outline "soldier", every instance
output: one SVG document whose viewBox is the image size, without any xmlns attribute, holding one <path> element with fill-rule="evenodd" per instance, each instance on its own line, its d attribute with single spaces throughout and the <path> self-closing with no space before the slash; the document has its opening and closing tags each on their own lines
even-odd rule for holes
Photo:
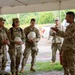
<svg viewBox="0 0 75 75">
<path fill-rule="evenodd" d="M 17 18 L 13 18 L 12 20 L 13 24 L 12 22 L 12 27 L 10 28 L 8 34 L 9 32 L 9 38 L 10 42 L 9 51 L 11 62 L 11 71 L 12 75 L 18 75 L 18 70 L 20 63 L 20 62 L 22 55 L 22 45 L 25 41 L 25 37 L 23 31 L 19 26 L 19 19 Z"/>
<path fill-rule="evenodd" d="M 24 54 L 24 57 L 22 61 L 22 67 L 20 72 L 23 72 L 24 71 L 24 67 L 26 64 L 28 57 L 31 51 L 32 60 L 31 63 L 31 68 L 30 69 L 31 71 L 35 71 L 34 67 L 33 69 L 35 63 L 35 59 L 38 51 L 37 44 L 39 42 L 40 38 L 40 34 L 37 28 L 35 28 L 35 19 L 31 19 L 31 23 L 30 21 L 31 25 L 24 29 L 24 31 L 26 38 L 26 46 L 23 56 Z"/>
<path fill-rule="evenodd" d="M 67 12 L 66 15 L 66 20 L 69 24 L 70 23 L 67 27 L 65 32 L 61 31 L 60 30 L 56 28 L 52 28 L 55 32 L 56 30 L 57 35 L 63 37 L 64 39 L 63 43 L 60 54 L 62 55 L 62 63 L 64 70 L 64 75 L 70 75 L 68 74 L 75 75 L 75 24 L 74 20 L 75 14 L 72 12 Z"/>
<path fill-rule="evenodd" d="M 9 45 L 9 43 L 7 31 L 8 30 L 4 29 L 4 24 L 5 20 L 1 17 L 0 18 L 0 56 L 2 56 L 2 63 L 1 70 L 5 70 L 6 66 L 7 58 L 7 52 L 6 45 Z M 0 60 L 1 60 L 1 59 L 0 58 Z"/>
<path fill-rule="evenodd" d="M 51 48 L 52 48 L 52 63 L 54 63 L 56 59 L 56 53 L 58 49 L 60 52 L 61 48 L 61 38 L 55 34 L 57 33 L 51 29 L 50 31 L 50 35 L 53 36 Z M 56 18 L 55 21 L 55 28 L 61 29 L 60 25 L 59 24 L 59 18 Z"/>
</svg>

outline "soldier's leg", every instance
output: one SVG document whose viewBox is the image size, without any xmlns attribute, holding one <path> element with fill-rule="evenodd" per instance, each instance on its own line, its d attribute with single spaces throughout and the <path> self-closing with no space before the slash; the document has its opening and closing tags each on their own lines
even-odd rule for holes
<svg viewBox="0 0 75 75">
<path fill-rule="evenodd" d="M 75 75 L 75 53 L 71 53 L 73 54 L 70 53 L 69 57 L 68 55 L 68 63 L 69 61 L 68 65 L 70 70 L 70 74 L 73 75 Z"/>
<path fill-rule="evenodd" d="M 20 63 L 22 56 L 22 48 L 20 47 L 15 50 L 17 50 L 16 61 L 16 69 L 18 72 L 18 70 Z"/>
<path fill-rule="evenodd" d="M 32 49 L 31 54 L 32 57 L 31 66 L 30 70 L 33 71 L 35 71 L 34 67 L 33 69 L 35 62 L 37 53 L 38 49 L 39 48 L 34 48 L 36 49 Z"/>
<path fill-rule="evenodd" d="M 11 70 L 12 74 L 16 72 L 16 56 L 11 56 L 10 60 L 11 58 Z"/>
<path fill-rule="evenodd" d="M 52 47 L 52 62 L 55 62 L 56 58 L 57 47 L 58 46 L 53 44 Z"/>
<path fill-rule="evenodd" d="M 57 48 L 59 51 L 60 53 L 61 49 L 61 44 L 59 44 L 58 43 Z"/>
<path fill-rule="evenodd" d="M 24 71 L 24 67 L 26 64 L 28 57 L 30 53 L 31 49 L 30 47 L 26 47 L 23 55 L 24 56 L 22 60 L 22 64 L 21 71 L 19 72 L 23 72 Z"/>
<path fill-rule="evenodd" d="M 67 57 L 65 53 L 64 53 L 62 57 L 62 64 L 64 71 L 64 75 L 69 75 L 69 71 L 67 61 Z"/>
<path fill-rule="evenodd" d="M 2 68 L 0 69 L 5 70 L 6 66 L 7 58 L 7 53 L 5 53 L 4 55 L 3 53 L 2 62 Z"/>
<path fill-rule="evenodd" d="M 19 70 L 18 71 L 20 63 L 22 56 L 22 48 L 20 47 L 15 50 L 17 50 L 16 61 L 16 75 L 18 75 L 18 72 Z"/>
<path fill-rule="evenodd" d="M 14 50 L 15 49 L 11 49 L 9 53 L 11 62 L 10 67 L 11 67 L 11 71 L 12 75 L 14 75 L 14 74 L 16 70 L 16 56 Z"/>
</svg>

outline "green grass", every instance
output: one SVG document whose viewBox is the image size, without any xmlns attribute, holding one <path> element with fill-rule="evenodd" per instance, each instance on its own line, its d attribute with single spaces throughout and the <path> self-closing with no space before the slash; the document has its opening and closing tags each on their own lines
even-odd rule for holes
<svg viewBox="0 0 75 75">
<path fill-rule="evenodd" d="M 49 62 L 38 62 L 35 64 L 35 68 L 37 72 L 36 73 L 42 72 L 53 71 L 53 70 L 60 71 L 62 70 L 62 65 L 61 67 L 60 63 L 56 62 L 58 63 L 53 64 Z M 26 71 L 22 74 L 19 75 L 33 75 L 33 72 L 30 72 L 28 68 L 27 70 L 24 70 Z M 30 64 L 28 64 L 25 66 L 30 68 Z"/>
<path fill-rule="evenodd" d="M 44 71 L 57 70 L 61 70 L 62 68 L 62 66 L 58 63 L 53 64 L 49 62 L 40 62 L 36 63 L 36 70 L 39 71 Z"/>
</svg>

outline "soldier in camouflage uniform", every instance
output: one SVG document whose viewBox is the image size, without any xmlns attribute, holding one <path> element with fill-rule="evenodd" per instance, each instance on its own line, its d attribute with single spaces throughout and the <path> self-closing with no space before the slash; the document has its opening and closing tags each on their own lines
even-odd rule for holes
<svg viewBox="0 0 75 75">
<path fill-rule="evenodd" d="M 1 16 L 0 18 L 0 57 L 2 54 L 2 65 L 1 70 L 5 70 L 6 66 L 7 58 L 7 52 L 6 45 L 9 45 L 8 34 L 7 35 L 7 30 L 4 26 L 4 21 L 5 21 Z M 0 60 L 1 60 L 1 59 L 0 58 Z"/>
<path fill-rule="evenodd" d="M 56 53 L 58 49 L 60 52 L 61 48 L 61 38 L 55 34 L 57 33 L 51 29 L 50 31 L 50 35 L 53 36 L 51 48 L 52 48 L 52 63 L 54 63 L 56 59 Z M 59 24 L 59 18 L 56 18 L 55 21 L 55 25 L 56 23 L 55 27 L 59 29 L 61 29 L 60 25 Z"/>
<path fill-rule="evenodd" d="M 28 57 L 31 51 L 32 60 L 31 63 L 31 68 L 30 69 L 31 71 L 35 71 L 35 69 L 33 67 L 35 63 L 35 59 L 38 51 L 37 44 L 39 42 L 40 38 L 40 34 L 37 28 L 35 28 L 35 19 L 31 19 L 31 25 L 24 29 L 24 31 L 26 38 L 26 46 L 23 56 L 24 54 L 24 57 L 22 61 L 22 65 L 21 72 L 25 71 L 24 70 L 24 67 L 26 64 Z M 36 38 L 34 39 L 28 39 L 27 35 L 31 32 L 35 32 L 36 36 Z"/>
<path fill-rule="evenodd" d="M 56 28 L 51 28 L 58 33 L 57 34 L 57 35 L 63 37 L 64 39 L 63 43 L 60 54 L 62 55 L 62 63 L 64 70 L 64 75 L 75 75 L 75 24 L 74 20 L 75 14 L 72 12 L 67 12 L 66 15 L 66 20 L 69 24 L 70 23 L 67 27 L 65 32 L 61 31 L 60 30 Z"/>
<path fill-rule="evenodd" d="M 9 51 L 11 62 L 11 71 L 12 75 L 18 75 L 18 70 L 20 63 L 20 61 L 22 57 L 22 45 L 25 41 L 25 38 L 23 30 L 19 27 L 19 19 L 17 18 L 13 18 L 12 21 L 13 21 L 12 26 L 9 30 L 8 34 L 9 32 L 9 38 L 10 42 Z M 13 40 L 17 37 L 21 38 L 22 41 L 15 41 Z M 17 44 L 17 45 L 16 46 L 16 44 Z M 17 46 L 18 45 L 20 46 Z"/>
</svg>

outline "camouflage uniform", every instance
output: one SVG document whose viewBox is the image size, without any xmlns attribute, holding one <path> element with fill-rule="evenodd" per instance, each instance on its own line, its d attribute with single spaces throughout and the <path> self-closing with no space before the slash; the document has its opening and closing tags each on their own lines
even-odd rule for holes
<svg viewBox="0 0 75 75">
<path fill-rule="evenodd" d="M 34 27 L 33 30 L 31 27 L 30 29 L 30 25 L 29 27 L 25 28 L 24 31 L 26 38 L 26 46 L 23 56 L 24 54 L 24 57 L 22 61 L 22 66 L 23 68 L 26 64 L 28 57 L 31 51 L 32 60 L 31 63 L 31 66 L 34 66 L 36 56 L 38 51 L 37 44 L 37 43 L 40 39 L 40 34 L 37 28 Z M 30 43 L 27 37 L 28 33 L 32 32 L 30 31 L 34 31 L 36 34 L 36 42 L 32 43 L 33 42 Z"/>
<path fill-rule="evenodd" d="M 22 55 L 22 46 L 16 47 L 15 48 L 14 40 L 16 37 L 20 37 L 22 39 L 23 43 L 25 42 L 25 38 L 23 30 L 19 27 L 17 28 L 12 27 L 12 28 L 9 29 L 9 38 L 10 42 L 9 51 L 11 62 L 11 72 L 19 71 L 18 70 L 20 63 L 20 62 Z"/>
<path fill-rule="evenodd" d="M 57 35 L 63 37 L 64 39 L 63 44 L 61 50 L 62 48 L 62 63 L 64 70 L 64 75 L 70 75 L 68 74 L 75 75 L 75 23 L 70 24 L 72 25 L 67 26 L 66 31 L 65 32 L 58 30 Z"/>
<path fill-rule="evenodd" d="M 2 55 L 2 70 L 5 70 L 7 59 L 7 52 L 6 45 L 3 45 L 1 41 L 4 39 L 8 40 L 8 38 L 7 31 L 8 33 L 7 28 L 3 27 L 4 28 L 0 29 L 0 55 Z"/>
<path fill-rule="evenodd" d="M 61 48 L 61 38 L 58 36 L 56 34 L 52 29 L 50 32 L 51 37 L 52 36 L 53 36 L 51 48 L 52 48 L 52 62 L 55 62 L 56 58 L 56 56 L 57 48 L 60 52 Z M 59 29 L 60 29 L 60 27 L 56 27 Z"/>
</svg>

